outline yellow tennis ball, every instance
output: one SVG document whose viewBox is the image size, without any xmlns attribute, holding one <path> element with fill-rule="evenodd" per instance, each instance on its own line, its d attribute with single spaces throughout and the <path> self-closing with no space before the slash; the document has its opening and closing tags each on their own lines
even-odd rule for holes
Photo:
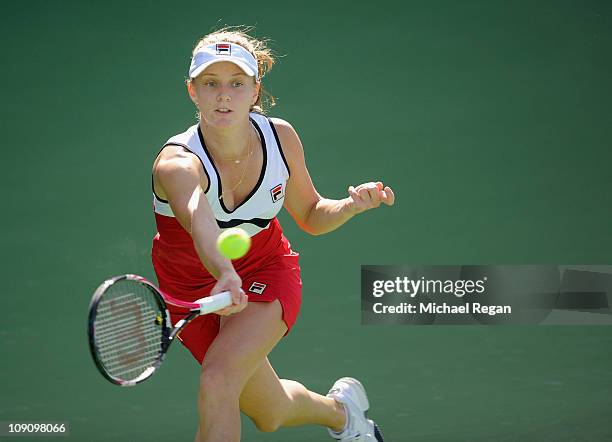
<svg viewBox="0 0 612 442">
<path fill-rule="evenodd" d="M 223 256 L 229 259 L 237 259 L 243 257 L 249 250 L 251 243 L 251 238 L 243 229 L 235 227 L 237 228 L 230 228 L 222 232 L 217 239 L 217 249 Z"/>
</svg>

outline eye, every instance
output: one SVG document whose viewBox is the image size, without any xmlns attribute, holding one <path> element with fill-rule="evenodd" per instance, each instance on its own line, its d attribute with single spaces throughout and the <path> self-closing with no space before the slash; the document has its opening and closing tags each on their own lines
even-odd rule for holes
<svg viewBox="0 0 612 442">
<path fill-rule="evenodd" d="M 240 87 L 244 84 L 243 83 L 239 81 L 235 81 L 233 84 L 234 87 Z"/>
<path fill-rule="evenodd" d="M 214 81 L 210 80 L 209 81 L 205 81 L 204 84 L 204 85 L 208 87 L 212 87 L 216 85 L 216 83 Z"/>
</svg>

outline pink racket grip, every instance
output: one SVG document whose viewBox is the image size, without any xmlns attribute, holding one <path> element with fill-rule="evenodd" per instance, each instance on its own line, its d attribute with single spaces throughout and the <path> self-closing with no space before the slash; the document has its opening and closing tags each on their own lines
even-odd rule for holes
<svg viewBox="0 0 612 442">
<path fill-rule="evenodd" d="M 232 300 L 231 293 L 227 291 L 215 295 L 202 298 L 194 302 L 200 305 L 200 314 L 208 314 L 219 310 L 232 305 Z"/>
</svg>

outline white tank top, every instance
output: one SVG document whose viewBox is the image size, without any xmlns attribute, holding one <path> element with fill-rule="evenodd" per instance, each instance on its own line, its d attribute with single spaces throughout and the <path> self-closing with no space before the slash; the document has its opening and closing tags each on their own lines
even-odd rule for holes
<svg viewBox="0 0 612 442">
<path fill-rule="evenodd" d="M 172 137 L 163 145 L 180 145 L 198 157 L 208 178 L 208 189 L 205 189 L 205 195 L 220 228 L 242 227 L 251 237 L 267 228 L 283 206 L 286 184 L 289 177 L 289 170 L 275 127 L 269 118 L 261 114 L 251 113 L 250 120 L 258 132 L 262 142 L 263 156 L 263 164 L 257 183 L 245 200 L 231 211 L 226 208 L 223 201 L 220 197 L 222 193 L 222 186 L 219 174 L 213 162 L 205 143 L 199 124 L 194 125 L 182 133 Z M 175 217 L 168 202 L 162 199 L 153 192 L 154 196 L 153 200 L 155 213 L 166 216 Z"/>
</svg>

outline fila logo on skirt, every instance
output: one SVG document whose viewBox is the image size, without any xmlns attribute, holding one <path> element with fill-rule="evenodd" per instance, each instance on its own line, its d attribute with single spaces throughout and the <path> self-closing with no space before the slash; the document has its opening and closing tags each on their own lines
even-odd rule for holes
<svg viewBox="0 0 612 442">
<path fill-rule="evenodd" d="M 266 284 L 261 283 L 257 282 L 253 282 L 250 287 L 249 289 L 249 293 L 250 292 L 258 294 L 262 294 L 263 292 L 267 286 Z"/>
<path fill-rule="evenodd" d="M 284 189 L 282 184 L 277 184 L 279 185 L 274 186 L 270 191 L 271 196 L 274 203 L 278 201 L 284 197 Z"/>
</svg>

